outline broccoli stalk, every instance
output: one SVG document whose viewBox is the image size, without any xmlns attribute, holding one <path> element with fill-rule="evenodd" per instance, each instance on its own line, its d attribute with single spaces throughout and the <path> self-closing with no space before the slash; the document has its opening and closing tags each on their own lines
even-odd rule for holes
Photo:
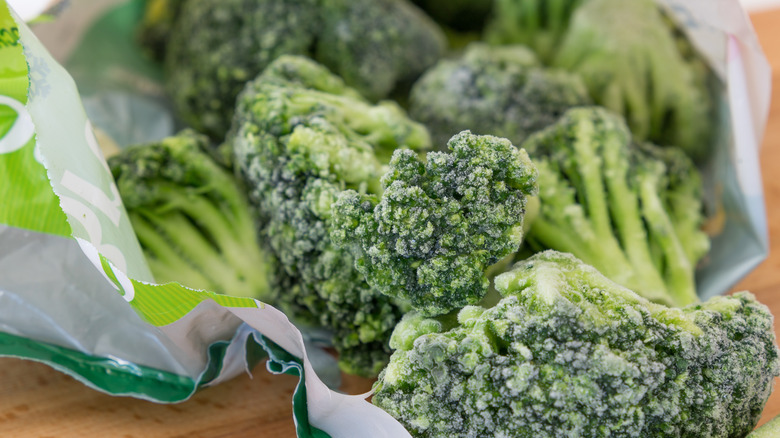
<svg viewBox="0 0 780 438">
<path fill-rule="evenodd" d="M 552 64 L 557 67 L 580 74 L 595 102 L 625 116 L 633 134 L 638 140 L 648 140 L 661 145 L 670 145 L 682 148 L 693 159 L 699 161 L 707 157 L 713 130 L 714 103 L 708 87 L 712 80 L 710 72 L 695 52 L 664 15 L 654 0 L 590 0 L 583 3 L 574 13 L 569 27 Z"/>
<path fill-rule="evenodd" d="M 488 22 L 485 34 L 487 41 L 494 44 L 521 44 L 532 48 L 545 64 L 549 64 L 553 59 L 562 40 L 567 31 L 572 14 L 585 1 L 581 0 L 496 0 L 491 18 Z"/>
<path fill-rule="evenodd" d="M 709 251 L 710 245 L 708 236 L 701 231 L 702 225 L 702 184 L 700 176 L 696 170 L 692 168 L 690 160 L 683 152 L 676 148 L 659 148 L 647 143 L 641 143 L 637 145 L 642 155 L 646 155 L 652 159 L 662 162 L 665 170 L 658 180 L 659 184 L 657 193 L 664 193 L 662 201 L 671 219 L 675 234 L 679 239 L 688 260 L 694 261 L 699 260 Z"/>
<path fill-rule="evenodd" d="M 446 43 L 443 34 L 433 22 L 405 0 L 188 0 L 181 8 L 170 33 L 170 42 L 165 49 L 165 70 L 166 88 L 180 117 L 193 128 L 205 133 L 215 140 L 222 140 L 229 129 L 237 96 L 245 84 L 261 73 L 272 61 L 283 55 L 307 56 L 326 65 L 358 91 L 371 99 L 382 99 L 399 85 L 413 80 L 443 54 Z"/>
<path fill-rule="evenodd" d="M 703 219 L 700 200 L 701 182 L 695 168 L 681 151 L 672 149 L 662 151 L 651 145 L 633 146 L 630 132 L 621 117 L 595 107 L 569 110 L 556 124 L 530 137 L 524 144 L 539 169 L 539 214 L 532 224 L 526 240 L 536 249 L 548 248 L 571 253 L 599 270 L 610 279 L 633 290 L 651 300 L 673 306 L 683 306 L 697 301 L 694 277 L 695 265 L 708 249 L 708 239 L 700 229 Z"/>
<path fill-rule="evenodd" d="M 496 0 L 493 16 L 487 27 L 486 39 L 493 44 L 523 44 L 531 48 L 546 65 L 562 69 L 581 76 L 594 103 L 607 107 L 624 116 L 637 140 L 650 141 L 660 145 L 681 147 L 696 162 L 707 158 L 713 133 L 715 101 L 710 90 L 716 78 L 681 30 L 654 0 Z"/>
<path fill-rule="evenodd" d="M 465 131 L 451 138 L 448 144 L 451 153 L 430 152 L 424 164 L 411 150 L 397 150 L 382 181 L 384 190 L 381 196 L 361 194 L 353 191 L 342 192 L 333 210 L 331 241 L 355 254 L 356 268 L 363 274 L 370 285 L 384 294 L 410 302 L 411 306 L 428 315 L 436 315 L 479 301 L 487 291 L 489 283 L 484 271 L 507 255 L 517 251 L 522 238 L 522 220 L 527 196 L 535 192 L 536 172 L 526 153 L 514 147 L 508 140 L 490 136 L 477 136 Z"/>
<path fill-rule="evenodd" d="M 403 313 L 401 305 L 370 287 L 354 266 L 354 257 L 350 252 L 335 246 L 330 239 L 333 205 L 341 192 L 351 189 L 361 193 L 381 194 L 380 179 L 394 150 L 403 147 L 418 150 L 430 148 L 430 139 L 424 127 L 410 120 L 396 104 L 386 101 L 373 106 L 325 68 L 306 58 L 287 56 L 275 60 L 265 72 L 247 86 L 239 97 L 233 125 L 226 143 L 233 152 L 235 166 L 250 192 L 252 207 L 261 219 L 261 232 L 286 273 L 300 281 L 273 300 L 295 320 L 327 328 L 332 332 L 341 368 L 348 373 L 370 376 L 377 374 L 389 356 L 388 336 Z"/>
<path fill-rule="evenodd" d="M 437 61 L 445 53 L 446 41 L 443 33 L 431 19 L 407 0 L 319 0 L 321 11 L 321 29 L 317 36 L 313 58 L 343 78 L 345 82 L 356 89 L 368 99 L 374 101 L 388 96 L 395 88 L 412 82 L 426 69 Z"/>
<path fill-rule="evenodd" d="M 495 285 L 504 298 L 492 308 L 466 306 L 456 316 L 432 319 L 413 312 L 404 317 L 392 335 L 391 346 L 396 350 L 376 384 L 373 402 L 399 420 L 415 437 L 462 437 L 487 436 L 517 437 L 600 436 L 648 437 L 665 436 L 694 437 L 737 437 L 746 435 L 757 422 L 780 368 L 770 312 L 748 292 L 714 298 L 703 304 L 677 309 L 654 304 L 613 282 L 569 254 L 548 251 L 536 255 L 496 278 Z"/>
<path fill-rule="evenodd" d="M 260 249 L 254 220 L 242 188 L 230 173 L 217 164 L 203 151 L 208 145 L 207 139 L 190 131 L 185 131 L 156 143 L 126 148 L 108 160 L 122 200 L 156 281 L 163 283 L 177 281 L 189 287 L 264 300 L 270 299 L 274 272 L 274 259 Z"/>
</svg>

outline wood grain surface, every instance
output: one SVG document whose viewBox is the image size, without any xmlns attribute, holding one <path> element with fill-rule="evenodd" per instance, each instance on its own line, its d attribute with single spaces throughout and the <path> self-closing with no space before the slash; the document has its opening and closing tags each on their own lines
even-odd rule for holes
<svg viewBox="0 0 780 438">
<path fill-rule="evenodd" d="M 295 437 L 290 397 L 298 378 L 270 375 L 261 364 L 254 371 L 253 376 L 241 376 L 221 385 L 201 391 L 187 402 L 173 405 L 162 405 L 131 398 L 109 396 L 90 389 L 79 382 L 42 364 L 10 358 L 0 358 L 0 437 L 67 438 L 71 437 L 184 438 Z M 761 152 L 762 169 L 770 231 L 771 256 L 734 289 L 750 290 L 776 314 L 780 316 L 780 177 L 780 97 L 780 10 L 754 14 L 752 18 L 761 42 L 774 69 L 771 113 Z M 348 393 L 363 393 L 370 388 L 372 381 L 345 375 L 342 390 Z M 761 423 L 780 413 L 780 389 L 774 392 L 765 408 Z"/>
</svg>

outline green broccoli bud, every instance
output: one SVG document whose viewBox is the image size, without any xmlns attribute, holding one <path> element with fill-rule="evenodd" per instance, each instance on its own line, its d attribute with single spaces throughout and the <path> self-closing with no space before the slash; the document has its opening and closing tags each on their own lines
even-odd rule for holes
<svg viewBox="0 0 780 438">
<path fill-rule="evenodd" d="M 307 56 L 317 60 L 345 79 L 346 83 L 373 99 L 383 98 L 401 82 L 413 80 L 444 53 L 444 37 L 434 23 L 405 0 L 189 0 L 182 8 L 172 29 L 165 60 L 166 86 L 180 117 L 192 127 L 220 141 L 229 129 L 237 96 L 245 84 L 257 76 L 275 59 L 284 54 Z"/>
<path fill-rule="evenodd" d="M 341 194 L 333 209 L 331 239 L 336 245 L 348 248 L 355 257 L 356 268 L 364 275 L 370 285 L 386 295 L 409 301 L 412 307 L 427 315 L 436 315 L 479 301 L 488 289 L 489 281 L 485 274 L 487 268 L 517 250 L 522 239 L 522 220 L 527 196 L 536 191 L 536 171 L 525 152 L 514 147 L 508 140 L 490 136 L 477 136 L 465 131 L 451 138 L 448 144 L 451 153 L 431 152 L 424 163 L 411 150 L 397 150 L 382 181 L 384 191 L 381 196 L 347 191 Z"/>
<path fill-rule="evenodd" d="M 192 127 L 216 139 L 221 139 L 229 128 L 236 97 L 246 83 L 262 71 L 269 63 L 282 54 L 308 54 L 318 25 L 317 0 L 187 0 L 171 32 L 170 41 L 166 50 L 165 69 L 166 88 L 180 117 Z"/>
<path fill-rule="evenodd" d="M 426 72 L 412 88 L 409 108 L 410 116 L 427 125 L 436 144 L 444 145 L 452 135 L 467 129 L 479 134 L 488 134 L 506 138 L 519 145 L 528 135 L 553 123 L 570 107 L 590 104 L 588 91 L 579 77 L 565 72 L 542 68 L 533 52 L 521 46 L 492 47 L 478 43 L 469 46 L 461 58 L 454 60 L 443 60 Z"/>
<path fill-rule="evenodd" d="M 349 97 L 360 101 L 364 100 L 360 93 L 347 85 L 342 78 L 333 74 L 325 67 L 302 56 L 282 55 L 262 71 L 262 83 L 276 83 L 281 86 L 285 86 L 315 90 L 330 94 Z"/>
<path fill-rule="evenodd" d="M 672 149 L 665 152 L 652 145 L 636 146 L 632 144 L 631 134 L 621 117 L 598 107 L 570 109 L 556 124 L 530 137 L 522 146 L 529 151 L 539 171 L 539 211 L 525 240 L 536 250 L 548 248 L 571 253 L 597 269 L 612 280 L 654 301 L 675 306 L 683 306 L 697 301 L 694 275 L 695 265 L 708 249 L 708 239 L 700 228 L 703 222 L 700 197 L 701 182 L 695 167 L 685 155 Z"/>
<path fill-rule="evenodd" d="M 208 146 L 208 139 L 189 130 L 155 143 L 129 147 L 108 159 L 108 163 L 125 207 L 154 277 L 160 283 L 176 281 L 189 287 L 240 296 L 251 297 L 266 301 L 271 300 L 276 268 L 274 257 L 260 249 L 255 222 L 242 188 L 230 173 L 218 165 L 202 150 Z"/>
<path fill-rule="evenodd" d="M 519 44 L 530 47 L 540 58 L 545 64 L 549 64 L 554 57 L 568 28 L 571 17 L 575 11 L 585 0 L 495 0 L 494 10 L 486 26 L 485 39 L 492 44 Z"/>
<path fill-rule="evenodd" d="M 353 254 L 332 244 L 330 237 L 332 207 L 340 192 L 350 189 L 363 193 L 381 193 L 380 179 L 394 150 L 400 147 L 422 150 L 430 147 L 430 139 L 424 127 L 408 119 L 401 108 L 390 101 L 372 105 L 323 67 L 304 57 L 280 57 L 261 75 L 247 86 L 239 97 L 233 126 L 226 142 L 233 152 L 237 171 L 250 189 L 250 200 L 261 221 L 261 232 L 288 275 L 299 280 L 299 284 L 282 294 L 274 301 L 296 321 L 324 327 L 332 331 L 342 370 L 353 374 L 376 375 L 389 357 L 388 339 L 403 310 L 398 303 L 371 288 L 355 268 Z"/>
<path fill-rule="evenodd" d="M 603 436 L 644 437 L 672 436 L 687 437 L 736 437 L 745 435 L 756 425 L 780 368 L 770 312 L 747 291 L 678 310 L 657 305 L 616 284 L 571 255 L 547 251 L 517 264 L 511 271 L 496 277 L 496 287 L 504 297 L 492 308 L 467 306 L 458 313 L 456 321 L 427 319 L 414 312 L 404 317 L 390 340 L 396 350 L 376 384 L 373 402 L 399 420 L 414 437 L 463 437 L 486 436 L 516 437 Z"/>
<path fill-rule="evenodd" d="M 567 32 L 553 61 L 553 65 L 581 74 L 595 102 L 625 116 L 633 134 L 639 140 L 648 140 L 658 144 L 678 146 L 697 161 L 707 157 L 710 149 L 714 122 L 714 102 L 708 87 L 713 80 L 712 75 L 692 48 L 684 42 L 685 38 L 671 26 L 654 0 L 588 0 L 574 12 Z"/>
<path fill-rule="evenodd" d="M 343 78 L 349 84 L 371 100 L 385 98 L 397 85 L 415 80 L 422 72 L 433 64 L 443 55 L 446 48 L 446 39 L 440 29 L 424 14 L 405 0 L 322 0 L 322 30 L 318 37 L 314 58 Z"/>
</svg>

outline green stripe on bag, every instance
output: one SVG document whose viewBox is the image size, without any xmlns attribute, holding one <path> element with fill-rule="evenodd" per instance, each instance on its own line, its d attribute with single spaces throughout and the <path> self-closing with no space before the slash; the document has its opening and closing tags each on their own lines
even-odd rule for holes
<svg viewBox="0 0 780 438">
<path fill-rule="evenodd" d="M 19 30 L 6 5 L 3 1 L 0 5 L 0 198 L 3 204 L 0 210 L 0 224 L 57 235 L 70 236 L 71 229 L 64 214 L 59 206 L 59 202 L 50 185 L 46 170 L 42 164 L 35 159 L 35 135 L 34 126 L 25 107 L 29 88 L 28 67 L 19 38 Z"/>
<path fill-rule="evenodd" d="M 270 372 L 277 374 L 286 374 L 299 377 L 300 378 L 293 395 L 293 415 L 295 419 L 296 427 L 296 433 L 298 438 L 332 438 L 329 434 L 315 427 L 309 423 L 308 406 L 304 373 L 305 373 L 303 364 L 300 359 L 292 355 L 269 339 L 260 334 L 255 340 L 260 343 L 260 346 L 269 354 L 269 360 L 266 366 Z"/>
<path fill-rule="evenodd" d="M 56 369 L 72 376 L 85 384 L 113 395 L 125 395 L 144 398 L 166 403 L 183 401 L 190 397 L 196 390 L 198 383 L 188 377 L 136 364 L 121 363 L 111 358 L 90 355 L 74 350 L 43 342 L 35 341 L 0 331 L 0 356 L 18 357 L 43 362 Z M 215 350 L 212 354 L 220 353 Z"/>
<path fill-rule="evenodd" d="M 141 317 L 148 323 L 158 327 L 170 324 L 182 318 L 203 301 L 212 300 L 224 307 L 254 308 L 258 306 L 258 302 L 251 298 L 227 296 L 212 292 L 189 289 L 177 283 L 169 283 L 161 285 L 149 284 L 130 279 L 134 289 L 133 291 L 122 290 L 123 294 Z"/>
</svg>

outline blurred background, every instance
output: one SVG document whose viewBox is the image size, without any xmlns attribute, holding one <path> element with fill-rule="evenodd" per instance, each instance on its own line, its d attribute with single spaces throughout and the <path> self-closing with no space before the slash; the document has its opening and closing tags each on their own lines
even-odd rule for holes
<svg viewBox="0 0 780 438">
<path fill-rule="evenodd" d="M 746 9 L 750 12 L 760 11 L 780 7 L 780 0 L 741 0 Z"/>
<path fill-rule="evenodd" d="M 14 8 L 24 19 L 28 19 L 39 14 L 53 5 L 63 0 L 9 0 L 9 2 Z M 775 8 L 780 8 L 780 0 L 740 0 L 749 12 L 755 12 Z"/>
</svg>

